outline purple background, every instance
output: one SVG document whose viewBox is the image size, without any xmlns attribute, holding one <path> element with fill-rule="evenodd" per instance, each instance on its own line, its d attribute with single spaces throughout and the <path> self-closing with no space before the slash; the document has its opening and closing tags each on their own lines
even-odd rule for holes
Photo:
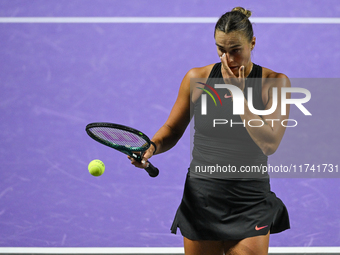
<svg viewBox="0 0 340 255">
<path fill-rule="evenodd" d="M 89 122 L 104 121 L 121 123 L 137 128 L 152 136 L 165 121 L 176 98 L 181 79 L 190 68 L 205 65 L 219 61 L 214 44 L 213 33 L 214 24 L 38 24 L 0 23 L 0 118 L 0 247 L 57 247 L 61 246 L 74 247 L 145 247 L 182 246 L 182 236 L 169 234 L 171 223 L 181 198 L 185 176 L 190 159 L 189 130 L 174 149 L 151 159 L 161 170 L 159 177 L 152 179 L 143 171 L 131 166 L 125 156 L 90 139 L 83 130 Z M 101 1 L 97 0 L 29 1 L 0 0 L 0 17 L 120 17 L 124 16 L 157 17 L 217 17 L 236 6 L 243 6 L 253 11 L 253 17 L 339 17 L 340 7 L 338 1 L 269 1 L 179 1 Z M 255 24 L 254 28 L 257 44 L 253 53 L 253 62 L 285 74 L 292 78 L 339 78 L 340 40 L 339 25 L 293 24 Z M 292 229 L 280 234 L 271 236 L 270 246 L 340 246 L 340 207 L 338 201 L 340 179 L 284 178 L 272 178 L 272 189 L 286 204 L 290 213 Z M 327 85 L 321 82 L 311 86 L 312 100 L 307 108 L 313 113 L 311 117 L 298 116 L 298 109 L 292 109 L 292 115 L 303 120 L 297 128 L 288 130 L 278 151 L 270 159 L 271 164 L 292 163 L 338 164 L 339 141 L 337 96 L 340 92 L 334 81 Z M 90 161 L 97 158 L 106 163 L 106 171 L 102 177 L 92 177 L 86 168 Z"/>
</svg>

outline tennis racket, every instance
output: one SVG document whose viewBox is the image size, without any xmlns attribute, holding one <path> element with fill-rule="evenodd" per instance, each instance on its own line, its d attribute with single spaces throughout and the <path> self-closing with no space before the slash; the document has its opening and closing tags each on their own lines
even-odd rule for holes
<svg viewBox="0 0 340 255">
<path fill-rule="evenodd" d="M 150 139 L 143 133 L 135 129 L 122 125 L 110 123 L 100 122 L 98 123 L 91 123 L 86 126 L 86 131 L 89 136 L 98 142 L 115 149 L 132 157 L 139 162 L 141 162 L 143 153 L 150 147 L 151 143 Z M 145 169 L 151 177 L 155 177 L 159 174 L 159 170 L 155 167 L 148 161 L 148 165 Z"/>
</svg>

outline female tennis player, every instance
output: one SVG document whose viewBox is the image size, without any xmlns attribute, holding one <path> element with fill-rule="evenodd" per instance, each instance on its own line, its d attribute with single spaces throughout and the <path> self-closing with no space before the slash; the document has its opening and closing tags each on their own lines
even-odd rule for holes
<svg viewBox="0 0 340 255">
<path fill-rule="evenodd" d="M 253 34 L 253 29 L 249 19 L 251 12 L 241 7 L 237 7 L 221 16 L 216 24 L 214 33 L 217 50 L 221 62 L 190 70 L 185 76 L 180 86 L 178 97 L 166 122 L 151 139 L 155 144 L 144 155 L 145 161 L 155 154 L 163 153 L 173 147 L 181 137 L 193 116 L 195 125 L 193 157 L 187 176 L 182 201 L 178 209 L 171 229 L 174 234 L 179 228 L 184 238 L 185 255 L 220 255 L 224 254 L 261 255 L 268 254 L 269 234 L 278 233 L 290 228 L 287 210 L 284 204 L 270 189 L 269 176 L 263 173 L 247 174 L 233 176 L 234 172 L 220 171 L 220 175 L 207 174 L 206 168 L 211 166 L 214 171 L 231 166 L 238 173 L 242 169 L 260 168 L 267 165 L 267 156 L 274 153 L 278 147 L 286 129 L 280 122 L 288 117 L 288 106 L 286 115 L 281 115 L 280 88 L 290 86 L 289 80 L 285 75 L 252 63 L 251 53 L 255 46 L 256 39 Z M 236 99 L 236 92 L 214 88 L 214 84 L 233 84 L 243 94 L 244 104 L 244 115 L 233 115 L 233 104 Z M 264 116 L 255 115 L 248 106 L 249 96 L 255 109 L 262 110 L 269 110 L 275 105 L 274 90 L 278 93 L 276 110 Z M 222 103 L 215 105 L 212 98 L 218 95 Z M 146 165 L 132 160 L 132 164 L 143 169 Z M 202 78 L 205 82 L 193 82 L 193 78 Z M 222 120 L 216 124 L 216 119 Z"/>
</svg>

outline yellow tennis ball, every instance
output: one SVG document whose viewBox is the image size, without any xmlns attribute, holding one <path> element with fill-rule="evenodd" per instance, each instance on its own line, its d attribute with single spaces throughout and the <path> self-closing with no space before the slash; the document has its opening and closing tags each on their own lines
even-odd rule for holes
<svg viewBox="0 0 340 255">
<path fill-rule="evenodd" d="M 88 168 L 89 171 L 91 175 L 96 176 L 101 176 L 104 172 L 105 171 L 105 167 L 104 163 L 100 160 L 96 159 L 97 160 L 93 160 L 89 163 Z"/>
</svg>

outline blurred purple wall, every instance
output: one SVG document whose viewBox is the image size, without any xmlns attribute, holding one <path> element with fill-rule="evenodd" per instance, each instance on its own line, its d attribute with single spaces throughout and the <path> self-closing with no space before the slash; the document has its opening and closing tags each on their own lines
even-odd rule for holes
<svg viewBox="0 0 340 255">
<path fill-rule="evenodd" d="M 125 156 L 90 139 L 83 130 L 88 122 L 102 121 L 122 123 L 139 129 L 152 136 L 165 121 L 176 98 L 181 79 L 189 69 L 219 61 L 214 44 L 213 34 L 214 24 L 72 24 L 0 23 L 0 119 L 0 247 L 24 247 L 28 246 L 47 247 L 143 247 L 182 246 L 182 236 L 170 234 L 170 227 L 182 194 L 185 176 L 190 159 L 189 130 L 175 148 L 164 154 L 151 159 L 161 172 L 158 178 L 152 179 L 142 170 L 132 167 Z M 179 1 L 111 1 L 93 0 L 27 1 L 1 0 L 0 5 L 0 17 L 194 17 L 216 17 L 238 5 L 251 9 L 254 17 L 339 17 L 340 5 L 336 0 L 314 1 Z M 339 24 L 255 24 L 256 47 L 253 53 L 253 62 L 285 74 L 292 78 L 339 78 L 340 34 Z M 292 229 L 271 237 L 270 246 L 340 246 L 340 207 L 338 201 L 340 178 L 272 178 L 272 190 L 285 202 L 290 213 Z M 334 81 L 321 87 L 317 84 L 312 87 L 312 100 L 309 105 L 313 116 L 293 130 L 288 130 L 278 151 L 269 159 L 272 164 L 290 163 L 303 164 L 339 164 L 339 128 L 337 97 L 340 90 Z M 92 177 L 87 170 L 87 163 L 98 158 L 106 164 L 106 171 L 102 177 Z M 295 108 L 291 113 L 298 118 L 299 111 Z M 326 115 L 324 109 L 331 109 Z"/>
</svg>

